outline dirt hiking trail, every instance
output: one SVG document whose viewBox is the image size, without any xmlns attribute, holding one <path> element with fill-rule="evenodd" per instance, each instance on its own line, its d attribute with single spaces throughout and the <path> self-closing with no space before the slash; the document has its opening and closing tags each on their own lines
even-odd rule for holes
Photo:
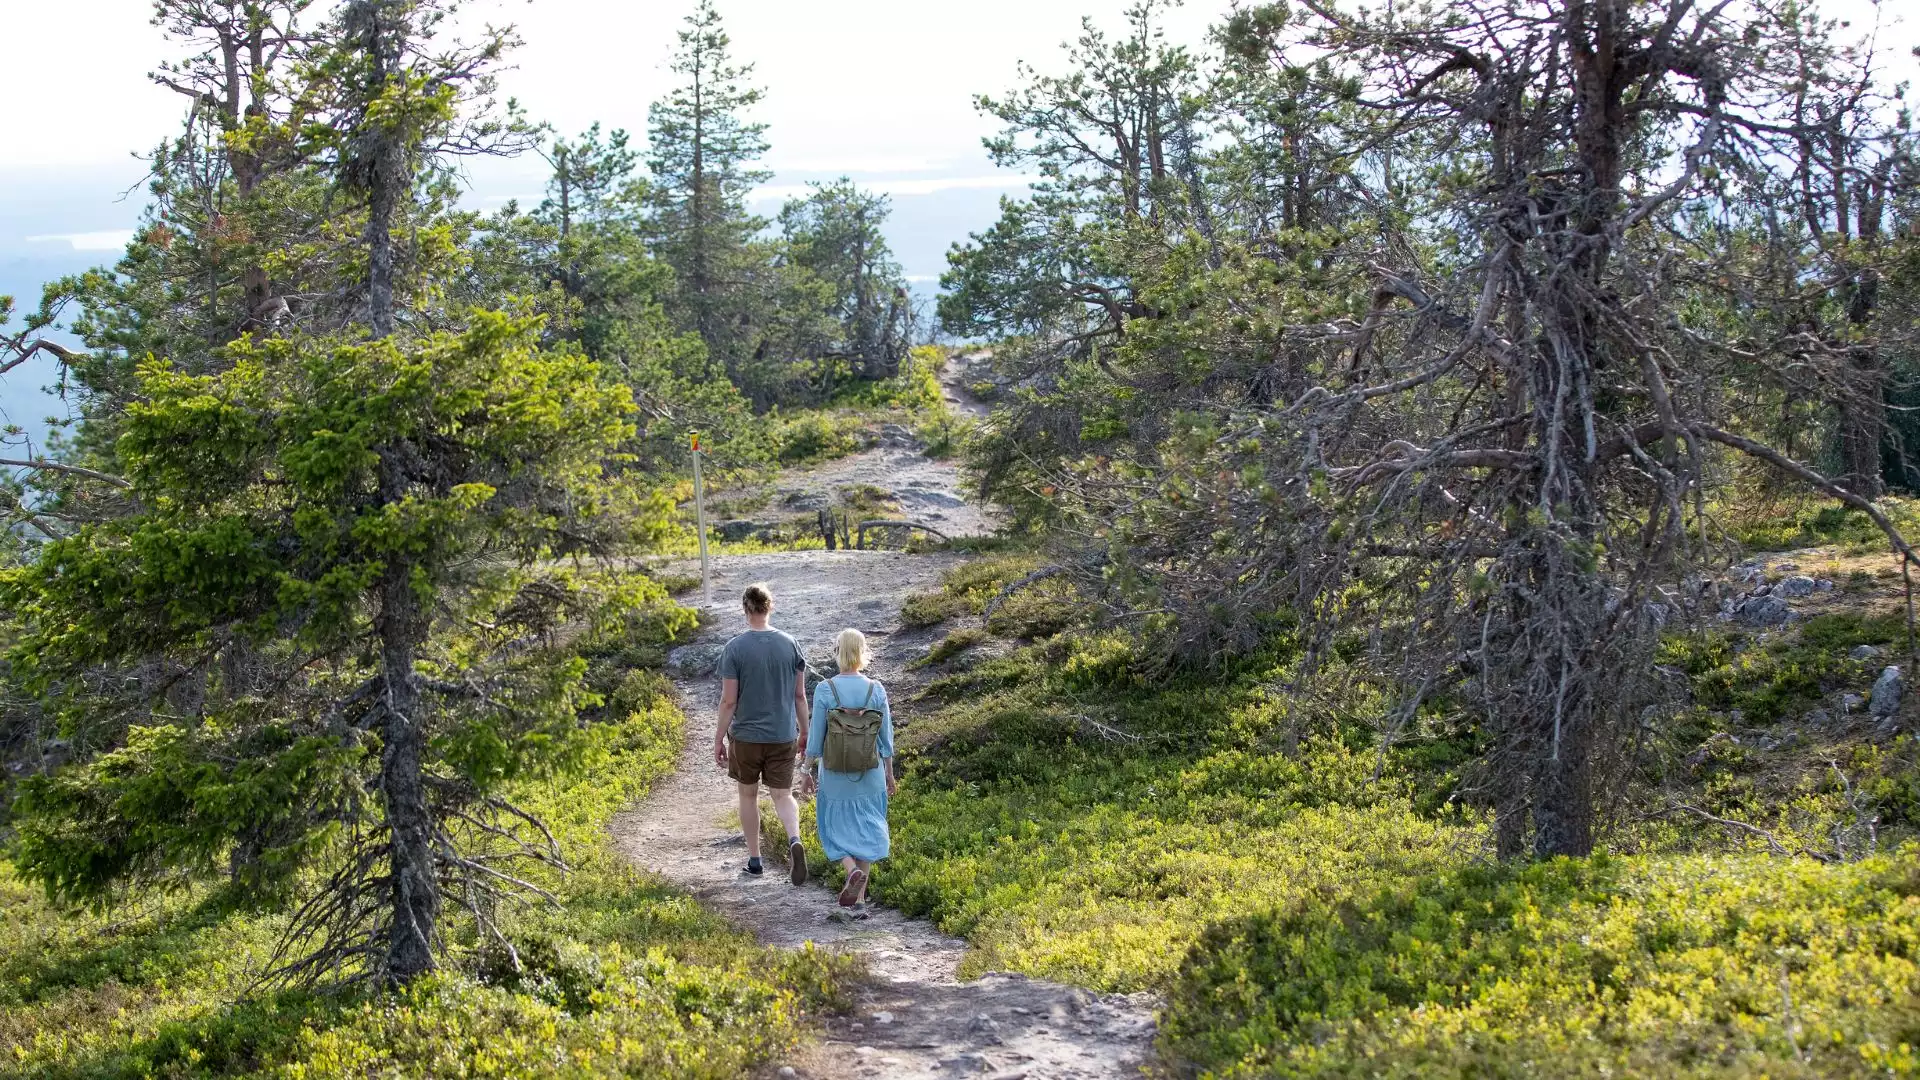
<svg viewBox="0 0 1920 1080">
<path fill-rule="evenodd" d="M 774 625 L 793 635 L 816 668 L 829 661 L 831 637 L 846 625 L 864 630 L 875 653 L 871 672 L 893 689 L 897 726 L 911 727 L 913 694 L 924 680 L 908 666 L 939 634 L 900 627 L 900 603 L 909 592 L 933 588 L 961 556 L 883 551 L 807 551 L 717 557 L 708 626 L 696 642 L 676 650 L 672 673 L 689 721 L 679 769 L 612 824 L 615 841 L 629 860 L 679 885 L 769 945 L 794 949 L 806 945 L 860 954 L 872 975 L 851 1015 L 831 1020 L 818 1042 L 777 1063 L 775 1075 L 807 1077 L 981 1077 L 1076 1080 L 1137 1075 L 1148 1057 L 1154 1032 L 1151 1001 L 1146 995 L 1108 996 L 1016 975 L 994 974 L 962 983 L 955 974 L 968 946 L 924 922 L 875 905 L 869 918 L 851 923 L 831 919 L 839 910 L 834 892 L 817 883 L 796 889 L 788 881 L 778 852 L 770 852 L 768 872 L 757 879 L 744 873 L 745 845 L 733 816 L 735 785 L 712 761 L 711 747 L 719 684 L 713 670 L 719 644 L 747 627 L 736 598 L 747 583 L 765 580 L 775 596 Z M 879 485 L 900 490 L 886 462 L 909 455 L 885 446 L 847 459 L 830 470 L 836 479 L 856 470 Z M 961 490 L 956 467 L 913 454 L 904 475 L 944 494 Z M 981 520 L 971 507 L 955 518 Z"/>
</svg>

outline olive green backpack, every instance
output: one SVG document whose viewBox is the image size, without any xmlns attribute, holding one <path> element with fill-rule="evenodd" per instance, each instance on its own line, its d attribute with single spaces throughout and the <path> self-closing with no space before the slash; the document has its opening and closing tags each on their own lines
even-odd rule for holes
<svg viewBox="0 0 1920 1080">
<path fill-rule="evenodd" d="M 878 746 L 884 715 L 880 710 L 871 707 L 878 681 L 869 679 L 865 700 L 857 707 L 843 705 L 833 682 L 830 678 L 823 686 L 832 696 L 826 715 L 826 729 L 822 757 L 824 768 L 837 773 L 863 775 L 866 771 L 880 766 Z"/>
</svg>

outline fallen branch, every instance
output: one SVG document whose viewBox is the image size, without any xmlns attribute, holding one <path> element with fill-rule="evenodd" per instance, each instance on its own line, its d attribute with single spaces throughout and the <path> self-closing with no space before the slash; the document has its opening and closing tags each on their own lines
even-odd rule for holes
<svg viewBox="0 0 1920 1080">
<path fill-rule="evenodd" d="M 1070 714 L 1069 719 L 1075 720 L 1083 731 L 1108 742 L 1116 742 L 1133 743 L 1143 741 L 1141 736 L 1095 719 L 1083 713 Z"/>
<path fill-rule="evenodd" d="M 944 542 L 951 539 L 935 527 L 918 522 L 903 520 L 874 519 L 860 522 L 857 526 L 856 548 L 865 548 L 864 539 L 868 528 L 898 528 L 917 529 L 937 537 Z"/>
<path fill-rule="evenodd" d="M 1762 839 L 1767 843 L 1772 854 L 1782 857 L 1788 857 L 1796 854 L 1824 863 L 1833 862 L 1833 858 L 1823 853 L 1811 851 L 1803 848 L 1796 852 L 1791 852 L 1770 832 L 1750 823 L 1718 816 L 1692 804 L 1679 803 L 1671 805 L 1668 809 L 1689 812 L 1711 823 L 1736 831 L 1744 832 Z"/>
</svg>

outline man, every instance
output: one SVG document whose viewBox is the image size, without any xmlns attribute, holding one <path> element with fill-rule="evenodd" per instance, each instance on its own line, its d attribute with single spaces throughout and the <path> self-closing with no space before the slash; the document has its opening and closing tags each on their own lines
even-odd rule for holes
<svg viewBox="0 0 1920 1080">
<path fill-rule="evenodd" d="M 746 873 L 757 876 L 763 873 L 760 845 L 758 790 L 764 781 L 788 840 L 791 879 L 796 886 L 807 881 L 807 864 L 800 836 L 798 807 L 792 791 L 797 759 L 804 756 L 804 730 L 797 720 L 808 713 L 803 655 L 792 637 L 768 625 L 774 604 L 767 585 L 755 583 L 743 591 L 743 607 L 750 629 L 727 642 L 719 664 L 722 692 L 713 758 L 738 784 L 739 813 L 749 856 Z"/>
</svg>

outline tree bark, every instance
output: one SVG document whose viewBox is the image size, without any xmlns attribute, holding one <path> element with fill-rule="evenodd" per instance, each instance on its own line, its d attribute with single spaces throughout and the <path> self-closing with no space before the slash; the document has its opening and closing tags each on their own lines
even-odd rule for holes
<svg viewBox="0 0 1920 1080">
<path fill-rule="evenodd" d="M 399 206 L 412 184 L 401 134 L 363 116 L 361 130 L 355 133 L 352 168 L 368 197 L 368 219 L 362 236 L 368 248 L 368 330 L 374 339 L 389 337 L 394 331 L 394 265 L 392 228 Z M 407 29 L 403 13 L 393 0 L 356 0 L 347 17 L 366 59 L 366 83 L 360 90 L 368 107 L 382 96 L 399 67 L 402 41 Z"/>
<path fill-rule="evenodd" d="M 385 975 L 393 983 L 405 983 L 435 967 L 436 928 L 441 904 L 435 862 L 434 826 L 422 776 L 425 741 L 414 662 L 429 626 L 424 606 L 413 588 L 412 559 L 397 555 L 390 557 L 379 584 L 380 609 L 376 622 L 385 695 L 382 756 L 379 782 L 389 828 L 391 917 Z M 382 452 L 380 489 L 383 503 L 392 504 L 405 496 L 407 480 L 402 446 Z"/>
<path fill-rule="evenodd" d="M 379 608 L 375 622 L 384 695 L 381 766 L 378 780 L 389 835 L 390 921 L 384 977 L 400 985 L 434 968 L 440 900 L 435 862 L 435 824 L 427 801 L 423 771 L 426 742 L 414 664 L 430 624 L 426 605 L 414 590 L 414 558 L 399 553 L 389 555 L 379 582 Z M 354 140 L 356 178 L 368 196 L 368 218 L 363 237 L 369 254 L 367 328 L 373 339 L 390 337 L 395 332 L 393 222 L 412 185 L 402 133 L 364 118 Z M 399 68 L 407 25 L 403 6 L 392 0 L 356 0 L 348 15 L 366 59 L 365 103 L 369 106 L 383 95 Z M 409 495 L 413 449 L 403 440 L 380 450 L 378 497 L 382 505 L 395 506 Z"/>
<path fill-rule="evenodd" d="M 1586 709 L 1569 709 L 1562 719 L 1557 756 L 1550 749 L 1538 768 L 1537 796 L 1533 806 L 1535 858 L 1562 856 L 1584 857 L 1592 853 L 1592 801 L 1591 782 L 1592 726 Z"/>
</svg>

